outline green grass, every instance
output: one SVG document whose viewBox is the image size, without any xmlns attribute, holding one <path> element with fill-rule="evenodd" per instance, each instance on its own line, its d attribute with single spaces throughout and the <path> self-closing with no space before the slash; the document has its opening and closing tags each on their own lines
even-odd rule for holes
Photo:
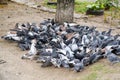
<svg viewBox="0 0 120 80">
<path fill-rule="evenodd" d="M 75 0 L 75 11 L 76 13 L 85 13 L 87 9 L 86 6 L 92 4 L 93 2 L 85 2 L 86 1 L 82 2 L 80 0 Z M 56 9 L 56 5 L 47 5 L 47 2 L 48 0 L 44 0 L 43 6 L 48 7 L 48 8 Z M 118 10 L 118 12 L 116 12 L 115 17 L 120 18 L 120 10 Z M 111 10 L 108 11 L 105 11 L 105 13 L 108 12 L 112 11 L 112 12 L 115 11 L 117 9 L 111 8 Z M 57 1 L 57 0 L 53 0 L 53 1 Z M 111 16 L 111 14 L 109 14 Z M 120 9 L 120 8 L 119 8 Z M 114 17 L 114 16 L 113 17 Z"/>
<path fill-rule="evenodd" d="M 90 2 L 81 2 L 77 0 L 75 2 L 75 12 L 78 13 L 85 13 L 87 8 L 85 7 L 89 4 L 93 4 Z M 56 6 L 54 5 L 47 5 L 47 0 L 45 0 L 44 4 L 43 5 L 49 8 L 56 9 Z"/>
<path fill-rule="evenodd" d="M 47 5 L 48 0 L 44 0 L 43 6 L 44 5 L 46 7 L 54 9 L 56 9 L 56 6 L 54 5 Z M 52 0 L 55 1 L 57 0 Z"/>
<path fill-rule="evenodd" d="M 101 63 L 97 62 L 99 63 L 96 63 L 88 67 L 87 71 L 88 69 L 88 71 L 84 73 L 81 73 L 81 76 L 75 79 L 76 80 L 102 80 L 100 79 L 104 80 L 104 79 L 105 78 L 105 80 L 108 80 L 110 79 L 111 80 L 108 76 L 107 79 L 104 77 L 106 77 L 106 75 L 117 74 L 119 74 L 120 70 L 119 65 L 120 67 L 120 64 L 115 64 L 114 66 L 108 65 L 110 64 L 102 63 L 100 62 Z M 115 70 L 115 68 L 116 68 L 116 69 Z"/>
<path fill-rule="evenodd" d="M 97 73 L 93 72 L 86 77 L 81 80 L 96 80 L 97 78 Z"/>
<path fill-rule="evenodd" d="M 109 11 L 105 11 L 104 16 L 104 22 L 106 23 L 110 23 L 110 25 L 115 26 L 116 26 L 120 25 L 120 12 L 120 7 L 116 8 L 115 7 L 111 7 Z M 115 22 L 115 20 L 119 20 L 119 21 Z"/>
<path fill-rule="evenodd" d="M 89 2 L 85 2 L 75 1 L 75 12 L 80 13 L 85 13 L 87 9 L 86 6 L 93 3 Z"/>
<path fill-rule="evenodd" d="M 102 72 L 103 74 L 106 73 L 104 74 L 109 73 L 114 73 L 114 70 L 113 70 L 109 68 L 103 64 L 99 63 L 95 64 L 97 65 L 92 65 L 90 68 L 91 71 L 98 72 Z"/>
<path fill-rule="evenodd" d="M 104 69 L 104 65 L 100 63 L 99 63 L 95 65 L 92 65 L 90 69 L 94 71 L 100 71 Z"/>
</svg>

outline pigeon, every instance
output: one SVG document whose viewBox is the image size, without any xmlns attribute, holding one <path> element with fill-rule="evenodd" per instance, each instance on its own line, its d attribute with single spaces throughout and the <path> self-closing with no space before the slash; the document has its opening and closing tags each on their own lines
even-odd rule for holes
<svg viewBox="0 0 120 80">
<path fill-rule="evenodd" d="M 72 43 L 69 45 L 72 51 L 74 51 L 78 49 L 78 46 L 74 37 L 72 40 Z"/>
<path fill-rule="evenodd" d="M 81 44 L 86 45 L 90 43 L 90 41 L 87 36 L 88 35 L 83 35 Z"/>
<path fill-rule="evenodd" d="M 69 61 L 64 59 L 64 60 L 61 61 L 61 66 L 65 68 L 69 68 Z"/>
<path fill-rule="evenodd" d="M 73 64 L 74 66 L 74 70 L 77 72 L 79 72 L 83 70 L 84 68 L 84 66 L 83 61 L 81 61 L 77 59 L 75 59 Z"/>
<path fill-rule="evenodd" d="M 55 67 L 56 67 L 60 68 L 62 63 L 61 64 L 61 59 L 53 58 L 52 57 L 51 62 Z"/>
<path fill-rule="evenodd" d="M 51 57 L 47 57 L 46 59 L 41 66 L 42 67 L 47 67 L 52 66 L 51 59 Z"/>
<path fill-rule="evenodd" d="M 8 32 L 7 35 L 0 37 L 6 40 L 18 41 L 22 40 L 22 37 L 17 36 L 17 34 L 16 33 Z"/>
<path fill-rule="evenodd" d="M 37 53 L 36 46 L 35 48 L 36 42 L 35 38 L 34 40 L 32 40 L 31 44 L 32 42 L 29 52 L 22 56 L 21 58 L 23 59 L 27 58 L 33 60 L 33 59 Z"/>
<path fill-rule="evenodd" d="M 116 55 L 114 54 L 109 50 L 107 50 L 105 54 L 105 55 L 107 58 L 112 64 L 120 62 L 120 58 Z"/>
</svg>

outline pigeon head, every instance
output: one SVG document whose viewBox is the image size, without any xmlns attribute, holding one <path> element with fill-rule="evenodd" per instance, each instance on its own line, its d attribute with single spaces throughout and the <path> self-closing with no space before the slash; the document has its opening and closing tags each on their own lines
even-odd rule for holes
<svg viewBox="0 0 120 80">
<path fill-rule="evenodd" d="M 34 39 L 30 42 L 36 44 L 38 42 L 36 41 L 38 40 Z"/>
</svg>

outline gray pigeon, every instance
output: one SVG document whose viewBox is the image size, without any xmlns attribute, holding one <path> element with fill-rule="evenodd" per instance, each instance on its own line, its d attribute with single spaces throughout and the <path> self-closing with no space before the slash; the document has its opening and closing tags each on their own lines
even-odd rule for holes
<svg viewBox="0 0 120 80">
<path fill-rule="evenodd" d="M 74 67 L 72 68 L 77 72 L 79 72 L 83 70 L 84 69 L 84 65 L 82 60 L 81 62 L 79 59 L 75 59 L 69 63 L 72 63 Z"/>
<path fill-rule="evenodd" d="M 105 53 L 107 58 L 112 64 L 120 62 L 120 58 L 116 55 L 114 54 L 110 51 L 106 51 L 106 53 Z"/>
</svg>

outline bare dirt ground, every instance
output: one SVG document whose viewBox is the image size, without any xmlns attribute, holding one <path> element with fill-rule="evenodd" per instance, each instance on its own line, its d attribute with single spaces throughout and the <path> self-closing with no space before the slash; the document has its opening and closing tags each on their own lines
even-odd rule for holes
<svg viewBox="0 0 120 80">
<path fill-rule="evenodd" d="M 24 60 L 21 59 L 21 56 L 26 53 L 26 51 L 22 51 L 18 48 L 16 43 L 10 42 L 0 39 L 0 61 L 1 59 L 6 61 L 6 63 L 2 64 L 0 64 L 0 80 L 120 80 L 120 67 L 119 69 L 120 64 L 118 64 L 111 66 L 107 60 L 101 60 L 98 62 L 90 66 L 89 66 L 83 71 L 79 73 L 77 73 L 68 69 L 60 68 L 61 69 L 53 67 L 43 68 L 40 67 L 41 64 L 36 63 L 36 61 Z M 14 28 L 15 24 L 19 22 L 20 23 L 32 22 L 39 23 L 45 19 L 50 18 L 54 18 L 54 14 L 49 13 L 47 12 L 43 12 L 39 10 L 30 8 L 26 7 L 28 6 L 21 5 L 14 3 L 9 3 L 8 6 L 0 6 L 0 36 L 4 35 L 10 28 Z M 80 24 L 80 25 L 97 26 L 97 29 L 100 30 L 107 30 L 110 28 L 110 25 L 109 24 L 99 23 L 95 22 L 98 20 L 102 20 L 102 16 L 100 17 L 95 18 L 96 21 L 92 21 L 91 19 L 88 19 L 86 23 L 85 19 L 77 19 L 74 21 Z M 114 28 L 116 27 L 111 27 L 115 29 L 113 32 L 114 34 L 120 32 L 120 30 Z"/>
</svg>

